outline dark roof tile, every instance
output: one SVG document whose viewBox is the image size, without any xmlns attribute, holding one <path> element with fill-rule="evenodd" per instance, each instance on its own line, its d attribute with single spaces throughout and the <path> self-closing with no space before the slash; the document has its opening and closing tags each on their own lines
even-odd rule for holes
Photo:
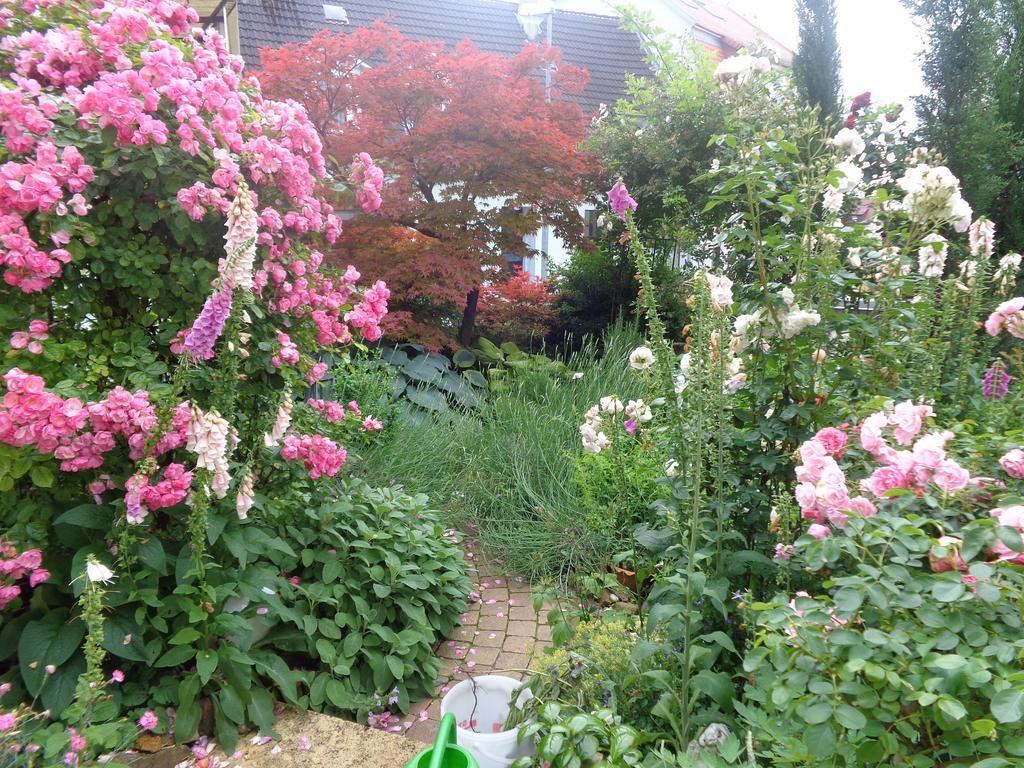
<svg viewBox="0 0 1024 768">
<path fill-rule="evenodd" d="M 259 63 L 259 48 L 306 40 L 322 28 L 342 30 L 369 25 L 378 18 L 392 24 L 414 40 L 440 40 L 451 46 L 468 38 L 482 50 L 512 56 L 528 41 L 516 16 L 517 3 L 506 0 L 329 0 L 345 9 L 349 22 L 326 21 L 320 0 L 239 0 L 239 23 L 242 55 L 250 63 Z M 561 49 L 566 62 L 590 72 L 588 85 L 578 100 L 585 112 L 593 112 L 602 104 L 611 105 L 624 94 L 627 73 L 649 75 L 639 37 L 620 28 L 617 18 L 556 10 L 552 20 L 552 43 Z"/>
</svg>

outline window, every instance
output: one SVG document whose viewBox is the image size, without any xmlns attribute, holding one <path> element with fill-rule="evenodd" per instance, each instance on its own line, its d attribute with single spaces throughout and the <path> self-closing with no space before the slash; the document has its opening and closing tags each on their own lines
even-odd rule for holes
<svg viewBox="0 0 1024 768">
<path fill-rule="evenodd" d="M 348 18 L 346 10 L 340 5 L 328 3 L 323 4 L 325 19 L 344 23 L 348 23 Z"/>
<path fill-rule="evenodd" d="M 524 268 L 524 256 L 521 254 L 506 254 L 507 269 L 510 273 L 520 269 L 520 270 Z"/>
<path fill-rule="evenodd" d="M 586 209 L 584 213 L 585 237 L 594 240 L 598 239 L 599 235 L 599 226 L 598 222 L 599 214 L 596 209 Z"/>
</svg>

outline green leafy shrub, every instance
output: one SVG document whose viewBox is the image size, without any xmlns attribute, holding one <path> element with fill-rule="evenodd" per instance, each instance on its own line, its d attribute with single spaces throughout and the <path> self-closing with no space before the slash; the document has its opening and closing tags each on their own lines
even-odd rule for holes
<svg viewBox="0 0 1024 768">
<path fill-rule="evenodd" d="M 537 699 L 525 708 L 535 714 L 538 706 L 554 701 L 586 713 L 609 707 L 631 725 L 646 732 L 658 733 L 661 727 L 652 713 L 660 695 L 651 682 L 651 675 L 671 674 L 665 667 L 667 658 L 654 650 L 655 646 L 646 640 L 637 620 L 609 615 L 580 624 L 570 641 L 547 655 L 534 660 L 533 673 L 526 684 Z"/>
<path fill-rule="evenodd" d="M 995 541 L 995 520 L 979 520 L 961 529 L 965 541 L 977 543 L 948 549 L 936 545 L 931 519 L 910 513 L 848 520 L 842 535 L 808 545 L 799 563 L 835 572 L 823 583 L 830 593 L 812 597 L 803 592 L 790 602 L 784 598 L 753 605 L 758 627 L 753 649 L 745 656 L 744 667 L 754 683 L 746 691 L 750 704 L 742 709 L 765 746 L 764 753 L 777 765 L 883 766 L 898 763 L 924 768 L 936 765 L 1015 765 L 1024 755 L 1024 674 L 1019 663 L 1024 653 L 1020 607 L 1024 602 L 1024 575 L 1011 566 L 975 561 L 983 542 Z M 937 555 L 967 560 L 964 572 L 931 572 L 928 557 Z"/>
<path fill-rule="evenodd" d="M 275 568 L 289 577 L 280 581 L 281 604 L 272 610 L 279 622 L 261 643 L 294 653 L 303 667 L 308 696 L 303 702 L 314 709 L 333 709 L 365 715 L 374 705 L 374 697 L 398 689 L 398 707 L 405 712 L 411 703 L 433 693 L 434 678 L 441 663 L 432 652 L 438 641 L 448 636 L 465 608 L 470 586 L 462 553 L 452 531 L 445 529 L 423 495 L 409 495 L 400 490 L 372 488 L 359 480 L 344 484 L 339 499 L 307 509 L 280 532 L 292 551 L 276 550 L 269 557 Z"/>
<path fill-rule="evenodd" d="M 581 712 L 550 701 L 540 708 L 535 720 L 522 728 L 520 738 L 537 737 L 536 755 L 518 759 L 512 764 L 513 768 L 526 768 L 548 766 L 555 768 L 573 768 L 581 766 L 636 766 L 641 764 L 643 753 L 640 748 L 646 740 L 645 734 L 625 723 L 610 709 L 603 709 L 593 712 Z"/>
<path fill-rule="evenodd" d="M 649 436 L 638 440 L 622 432 L 613 442 L 611 449 L 597 453 L 580 453 L 575 460 L 573 482 L 579 494 L 581 511 L 588 526 L 605 538 L 606 552 L 619 553 L 631 547 L 633 530 L 637 525 L 648 524 L 654 521 L 652 506 L 657 500 L 667 498 L 669 489 L 657 480 L 664 470 L 665 457 Z"/>
<path fill-rule="evenodd" d="M 575 251 L 567 265 L 558 271 L 559 301 L 558 307 L 561 319 L 556 335 L 564 338 L 570 344 L 578 344 L 588 335 L 599 335 L 621 318 L 629 322 L 639 321 L 635 308 L 638 292 L 638 284 L 635 278 L 635 267 L 628 255 L 611 237 L 597 248 Z M 666 252 L 659 255 L 654 264 L 654 269 L 659 305 L 665 308 L 667 324 L 673 337 L 680 338 L 689 313 L 684 304 L 684 275 L 672 266 L 670 254 Z"/>
</svg>

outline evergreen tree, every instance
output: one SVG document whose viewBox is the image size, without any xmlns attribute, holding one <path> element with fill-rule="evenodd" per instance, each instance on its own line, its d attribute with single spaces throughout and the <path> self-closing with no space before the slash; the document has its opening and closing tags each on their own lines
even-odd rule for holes
<svg viewBox="0 0 1024 768">
<path fill-rule="evenodd" d="M 960 178 L 965 196 L 977 213 L 999 220 L 1002 235 L 1007 232 L 1004 226 L 1014 226 L 1000 209 L 1014 202 L 1006 197 L 1016 155 L 1020 152 L 1020 132 L 1014 128 L 1024 117 L 1021 108 L 1021 55 L 1015 14 L 1007 13 L 1020 0 L 904 0 L 904 4 L 918 16 L 927 33 L 927 43 L 922 62 L 925 95 L 917 98 L 916 109 L 923 142 L 944 154 L 951 170 Z M 1014 183 L 1012 196 L 1019 196 L 1021 189 Z"/>
<path fill-rule="evenodd" d="M 822 119 L 834 118 L 840 114 L 840 55 L 836 32 L 836 17 L 835 0 L 797 0 L 797 12 L 799 24 L 799 45 L 793 64 L 794 75 L 800 94 L 808 103 L 820 107 Z"/>
</svg>

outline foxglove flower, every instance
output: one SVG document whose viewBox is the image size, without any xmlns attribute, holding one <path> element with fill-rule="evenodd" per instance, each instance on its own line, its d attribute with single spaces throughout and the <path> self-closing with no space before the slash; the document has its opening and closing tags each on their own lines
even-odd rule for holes
<svg viewBox="0 0 1024 768">
<path fill-rule="evenodd" d="M 1004 398 L 1008 392 L 1011 378 L 1005 371 L 1005 368 L 1001 362 L 997 361 L 987 370 L 983 378 L 982 385 L 982 391 L 984 398 L 992 400 L 1000 400 Z"/>
<path fill-rule="evenodd" d="M 631 197 L 628 190 L 620 178 L 607 193 L 610 206 L 613 213 L 622 220 L 626 220 L 626 210 L 635 211 L 638 206 L 637 201 Z"/>
<path fill-rule="evenodd" d="M 213 347 L 222 334 L 227 320 L 230 315 L 232 307 L 232 292 L 230 288 L 222 288 L 208 297 L 199 315 L 194 322 L 184 341 L 184 348 L 197 359 L 210 359 L 213 355 Z"/>
</svg>

